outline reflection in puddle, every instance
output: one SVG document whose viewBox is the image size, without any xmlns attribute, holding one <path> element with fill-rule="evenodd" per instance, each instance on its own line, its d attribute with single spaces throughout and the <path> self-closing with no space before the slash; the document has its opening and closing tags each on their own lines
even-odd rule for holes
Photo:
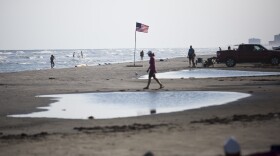
<svg viewBox="0 0 280 156">
<path fill-rule="evenodd" d="M 232 77 L 251 76 L 263 76 L 276 75 L 280 75 L 280 72 L 266 72 L 250 71 L 246 71 L 230 70 L 226 70 L 208 69 L 192 69 L 190 70 L 186 70 L 176 71 L 161 73 L 157 73 L 157 78 L 164 79 L 169 79 L 192 78 L 208 78 L 227 77 Z M 148 75 L 143 75 L 145 76 L 142 76 L 138 79 L 147 79 L 148 77 Z"/>
<path fill-rule="evenodd" d="M 102 119 L 124 117 L 138 116 L 159 113 L 164 113 L 180 111 L 214 105 L 219 105 L 227 103 L 250 96 L 250 94 L 231 92 L 223 92 L 201 91 L 178 91 L 174 92 L 120 92 L 98 93 L 69 94 L 37 96 L 40 97 L 51 97 L 55 100 L 59 100 L 46 107 L 40 107 L 40 109 L 46 109 L 46 111 L 36 112 L 30 114 L 12 115 L 9 117 L 38 117 L 55 118 L 78 119 L 86 119 L 91 116 L 95 119 Z"/>
</svg>

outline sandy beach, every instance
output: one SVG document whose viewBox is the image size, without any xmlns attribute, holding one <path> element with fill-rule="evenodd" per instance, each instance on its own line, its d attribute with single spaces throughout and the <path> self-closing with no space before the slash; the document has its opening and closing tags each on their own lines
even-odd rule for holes
<svg viewBox="0 0 280 156">
<path fill-rule="evenodd" d="M 217 78 L 167 79 L 160 80 L 166 87 L 157 91 L 158 86 L 153 79 L 149 90 L 143 90 L 148 81 L 136 78 L 145 74 L 149 64 L 145 61 L 135 63 L 144 67 L 127 67 L 128 63 L 61 69 L 55 69 L 9 73 L 0 73 L 0 155 L 67 155 L 72 156 L 76 155 L 121 156 L 141 156 L 150 151 L 157 156 L 219 156 L 224 155 L 223 144 L 229 137 L 234 136 L 240 144 L 242 155 L 247 155 L 251 153 L 269 151 L 271 145 L 280 144 L 280 104 L 280 76 L 264 76 Z M 52 101 L 48 98 L 39 98 L 34 96 L 43 95 L 73 93 L 104 92 L 129 92 L 135 92 L 148 91 L 152 92 L 161 91 L 231 91 L 251 94 L 250 97 L 227 104 L 177 112 L 126 118 L 81 120 L 41 118 L 11 118 L 6 115 L 29 113 L 37 111 L 37 107 L 49 105 Z M 175 71 L 189 68 L 187 58 L 156 60 L 157 72 Z M 280 67 L 258 64 L 238 64 L 233 68 L 228 68 L 223 64 L 215 64 L 215 69 L 255 71 L 269 71 L 280 72 Z"/>
</svg>

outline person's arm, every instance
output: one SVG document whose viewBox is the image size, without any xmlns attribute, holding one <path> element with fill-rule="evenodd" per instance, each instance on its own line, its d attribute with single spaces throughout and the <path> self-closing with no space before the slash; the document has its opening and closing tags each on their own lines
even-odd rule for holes
<svg viewBox="0 0 280 156">
<path fill-rule="evenodd" d="M 148 67 L 147 71 L 148 73 L 151 67 L 151 58 L 149 62 L 149 67 Z"/>
</svg>

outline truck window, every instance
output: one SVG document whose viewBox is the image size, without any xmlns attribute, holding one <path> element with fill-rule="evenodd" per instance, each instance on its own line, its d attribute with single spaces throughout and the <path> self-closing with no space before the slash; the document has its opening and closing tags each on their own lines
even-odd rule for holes
<svg viewBox="0 0 280 156">
<path fill-rule="evenodd" d="M 255 45 L 254 47 L 254 51 L 263 51 L 266 50 L 262 47 L 258 45 Z"/>
<path fill-rule="evenodd" d="M 242 45 L 240 45 L 238 49 L 240 51 L 248 51 L 248 46 Z"/>
<path fill-rule="evenodd" d="M 252 52 L 254 48 L 252 46 L 244 45 L 239 47 L 240 49 L 240 51 L 251 52 Z"/>
</svg>

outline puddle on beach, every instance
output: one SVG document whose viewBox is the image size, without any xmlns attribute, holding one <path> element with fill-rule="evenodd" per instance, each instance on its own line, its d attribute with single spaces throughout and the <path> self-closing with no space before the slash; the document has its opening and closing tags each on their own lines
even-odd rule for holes
<svg viewBox="0 0 280 156">
<path fill-rule="evenodd" d="M 276 75 L 280 75 L 280 72 L 268 72 L 250 71 L 246 71 L 230 70 L 226 70 L 208 69 L 189 69 L 191 70 L 172 71 L 171 72 L 159 73 L 156 74 L 157 78 L 162 79 L 171 79 L 190 78 L 209 78 L 228 77 L 233 77 L 252 76 L 263 76 Z M 148 77 L 148 75 L 143 75 L 145 76 L 142 76 L 138 79 L 147 79 Z"/>
<path fill-rule="evenodd" d="M 96 93 L 70 94 L 48 95 L 41 95 L 37 97 L 51 97 L 55 102 L 46 107 L 40 107 L 37 109 L 44 109 L 44 111 L 31 113 L 32 114 L 11 115 L 8 117 L 20 117 L 43 118 L 53 118 L 76 119 L 88 119 L 91 115 L 95 119 L 105 119 L 112 118 L 129 117 L 153 114 L 174 112 L 204 107 L 208 106 L 225 104 L 234 101 L 250 96 L 250 94 L 231 92 L 198 91 L 179 91 L 173 92 L 118 92 Z"/>
</svg>

